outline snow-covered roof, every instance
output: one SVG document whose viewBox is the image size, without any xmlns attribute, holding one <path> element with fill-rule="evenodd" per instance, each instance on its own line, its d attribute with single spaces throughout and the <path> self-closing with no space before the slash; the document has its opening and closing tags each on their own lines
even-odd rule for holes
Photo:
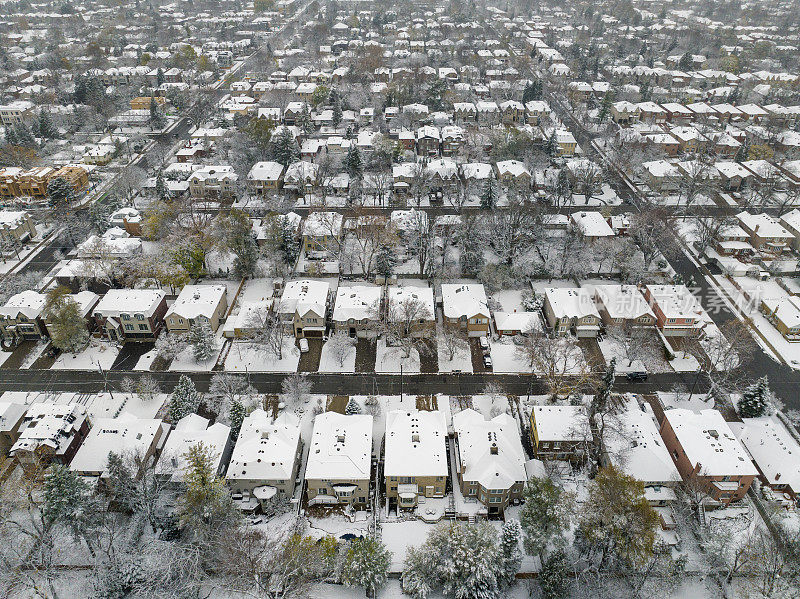
<svg viewBox="0 0 800 599">
<path fill-rule="evenodd" d="M 286 314 L 292 314 L 296 313 L 301 316 L 305 315 L 308 311 L 312 311 L 319 316 L 324 316 L 330 284 L 326 281 L 322 281 L 306 279 L 301 279 L 288 282 L 284 289 L 278 309 L 279 313 Z"/>
<path fill-rule="evenodd" d="M 199 316 L 211 317 L 227 293 L 225 285 L 185 285 L 173 304 L 170 307 L 166 315 L 175 314 L 186 319 L 193 319 Z"/>
<path fill-rule="evenodd" d="M 704 316 L 704 311 L 699 302 L 688 288 L 684 285 L 645 285 L 650 294 L 650 305 L 653 306 L 657 305 L 666 318 L 700 320 Z"/>
<path fill-rule="evenodd" d="M 566 318 L 582 318 L 588 316 L 594 316 L 598 318 L 600 316 L 590 291 L 585 288 L 547 288 L 545 291 L 545 296 L 552 310 L 553 314 L 557 319 Z"/>
<path fill-rule="evenodd" d="M 264 181 L 278 181 L 283 171 L 283 165 L 279 163 L 266 161 L 268 162 L 257 162 L 250 170 L 247 176 L 247 180 Z"/>
<path fill-rule="evenodd" d="M 316 237 L 331 236 L 336 237 L 340 235 L 343 222 L 343 215 L 337 212 L 322 211 L 310 213 L 303 224 L 302 235 Z"/>
<path fill-rule="evenodd" d="M 580 442 L 587 439 L 588 429 L 588 417 L 584 406 L 560 405 L 535 405 L 532 410 L 532 414 L 536 429 L 537 436 L 540 441 Z"/>
<path fill-rule="evenodd" d="M 753 418 L 745 418 L 742 423 L 731 423 L 731 427 L 767 481 L 773 485 L 787 485 L 795 492 L 800 491 L 800 444 L 790 433 L 782 422 L 775 415 Z"/>
<path fill-rule="evenodd" d="M 9 432 L 15 429 L 24 416 L 27 408 L 24 404 L 8 401 L 0 401 L 0 432 Z"/>
<path fill-rule="evenodd" d="M 781 297 L 765 297 L 761 297 L 761 301 L 765 307 L 772 315 L 776 319 L 789 329 L 800 327 L 800 297 L 795 296 Z"/>
<path fill-rule="evenodd" d="M 784 227 L 780 223 L 777 219 L 765 213 L 756 214 L 752 214 L 746 211 L 742 211 L 736 215 L 741 225 L 747 230 L 763 238 L 776 238 L 793 239 L 794 235 Z"/>
<path fill-rule="evenodd" d="M 586 237 L 611 237 L 615 235 L 614 232 L 601 213 L 594 211 L 583 211 L 571 214 L 571 219 L 576 229 Z"/>
<path fill-rule="evenodd" d="M 482 180 L 491 178 L 493 173 L 492 165 L 487 163 L 465 163 L 461 165 L 461 170 L 462 174 L 465 179 L 473 179 Z"/>
<path fill-rule="evenodd" d="M 494 312 L 495 328 L 499 331 L 520 331 L 523 333 L 541 329 L 541 324 L 538 313 L 534 312 Z"/>
<path fill-rule="evenodd" d="M 290 479 L 294 470 L 295 462 L 298 458 L 298 449 L 300 438 L 300 422 L 294 414 L 284 413 L 274 420 L 263 409 L 256 409 L 244 419 L 225 478 L 233 480 L 282 481 Z"/>
<path fill-rule="evenodd" d="M 428 319 L 434 320 L 435 316 L 433 288 L 428 287 L 410 286 L 391 286 L 387 288 L 387 301 L 389 308 L 389 315 L 393 314 L 393 307 L 402 305 L 404 302 L 413 301 L 417 301 L 427 307 Z"/>
<path fill-rule="evenodd" d="M 26 290 L 10 297 L 4 306 L 0 307 L 0 316 L 5 316 L 9 318 L 16 318 L 20 313 L 29 319 L 37 318 L 41 313 L 47 300 L 47 295 L 31 290 Z"/>
<path fill-rule="evenodd" d="M 418 477 L 437 476 L 446 477 L 448 473 L 448 464 L 446 446 L 447 431 L 444 413 L 440 411 L 394 410 L 388 413 L 386 419 L 384 476 L 411 476 Z"/>
<path fill-rule="evenodd" d="M 687 458 L 696 469 L 699 464 L 699 473 L 706 476 L 749 475 L 758 475 L 757 471 L 744 449 L 719 411 L 711 409 L 705 409 L 698 412 L 683 408 L 665 410 L 664 415 L 675 434 Z"/>
<path fill-rule="evenodd" d="M 609 284 L 595 286 L 595 296 L 602 304 L 611 319 L 635 319 L 647 315 L 655 317 L 654 313 L 644 297 L 635 285 L 626 285 Z"/>
<path fill-rule="evenodd" d="M 369 480 L 371 475 L 372 435 L 372 415 L 344 415 L 334 412 L 326 412 L 315 417 L 306 470 L 306 479 L 319 480 Z"/>
<path fill-rule="evenodd" d="M 500 176 L 507 175 L 514 177 L 518 177 L 524 175 L 530 176 L 530 172 L 523 162 L 515 160 L 507 160 L 503 161 L 498 161 L 495 165 Z"/>
<path fill-rule="evenodd" d="M 166 433 L 162 428 L 163 421 L 159 419 L 140 419 L 129 413 L 123 412 L 120 416 L 113 418 L 102 418 L 95 420 L 93 426 L 70 463 L 70 469 L 81 475 L 105 477 L 109 453 L 113 452 L 123 456 L 127 454 L 144 456 L 155 447 Z"/>
<path fill-rule="evenodd" d="M 463 316 L 470 318 L 477 315 L 489 316 L 489 311 L 487 299 L 483 284 L 442 284 L 441 289 L 443 304 L 444 315 L 448 318 L 459 318 Z"/>
<path fill-rule="evenodd" d="M 680 482 L 681 478 L 662 439 L 651 407 L 645 402 L 642 409 L 634 398 L 630 397 L 624 405 L 625 409 L 616 415 L 616 421 L 612 426 L 606 427 L 605 435 L 603 439 L 608 457 L 614 465 L 627 474 L 647 484 Z"/>
<path fill-rule="evenodd" d="M 122 313 L 141 314 L 148 317 L 152 315 L 160 303 L 166 296 L 166 292 L 162 290 L 132 289 L 112 289 L 107 292 L 94 309 L 94 314 L 102 317 L 117 316 Z"/>
<path fill-rule="evenodd" d="M 383 288 L 377 286 L 363 285 L 344 286 L 340 285 L 337 289 L 332 318 L 337 322 L 345 322 L 352 318 L 358 321 L 365 319 L 377 319 L 379 315 L 379 305 Z"/>
<path fill-rule="evenodd" d="M 9 454 L 13 457 L 17 451 L 33 452 L 40 446 L 49 446 L 58 455 L 63 453 L 70 444 L 75 433 L 83 424 L 87 417 L 87 411 L 85 406 L 81 404 L 59 404 L 42 402 L 33 404 L 28 409 L 23 420 L 23 428 L 18 439 L 11 448 Z"/>
<path fill-rule="evenodd" d="M 26 211 L 14 211 L 4 210 L 0 212 L 0 227 L 15 227 L 20 225 L 30 217 Z"/>
<path fill-rule="evenodd" d="M 526 481 L 525 457 L 516 421 L 510 415 L 503 413 L 487 421 L 482 414 L 472 409 L 467 409 L 459 412 L 453 416 L 453 426 L 458 438 L 459 461 L 464 470 L 461 478 L 466 481 L 476 481 L 486 489 L 507 489 L 516 483 Z"/>
<path fill-rule="evenodd" d="M 196 414 L 189 414 L 178 421 L 168 437 L 161 454 L 157 468 L 157 472 L 163 475 L 169 475 L 174 482 L 179 482 L 183 480 L 183 474 L 186 464 L 185 456 L 190 448 L 201 443 L 211 457 L 212 461 L 211 466 L 213 471 L 219 473 L 220 465 L 230 432 L 230 427 L 219 422 L 209 426 L 209 420 Z"/>
</svg>

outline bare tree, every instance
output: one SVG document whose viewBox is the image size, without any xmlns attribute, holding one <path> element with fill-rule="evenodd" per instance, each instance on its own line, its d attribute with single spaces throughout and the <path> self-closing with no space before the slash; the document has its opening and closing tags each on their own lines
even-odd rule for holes
<svg viewBox="0 0 800 599">
<path fill-rule="evenodd" d="M 427 325 L 433 317 L 428 305 L 420 299 L 412 297 L 408 297 L 398 302 L 390 301 L 387 310 L 385 324 L 387 335 L 404 349 L 404 357 L 409 357 L 414 346 L 414 341 L 419 335 L 421 328 Z"/>
<path fill-rule="evenodd" d="M 652 350 L 654 346 L 654 337 L 650 327 L 639 326 L 627 319 L 623 324 L 609 327 L 606 334 L 608 339 L 614 342 L 621 351 L 628 362 L 627 366 L 630 367 L 636 360 L 642 356 L 644 349 Z"/>
<path fill-rule="evenodd" d="M 356 340 L 350 337 L 347 333 L 339 331 L 331 335 L 326 343 L 327 348 L 340 367 L 343 367 L 346 360 L 351 353 L 356 345 Z"/>
<path fill-rule="evenodd" d="M 518 352 L 543 379 L 550 393 L 551 400 L 555 401 L 560 396 L 565 396 L 584 387 L 593 380 L 593 375 L 584 358 L 581 350 L 576 341 L 570 336 L 558 337 L 549 335 L 543 332 L 534 331 L 525 337 L 523 344 L 517 347 Z"/>
<path fill-rule="evenodd" d="M 449 361 L 453 361 L 457 353 L 469 348 L 467 341 L 460 330 L 458 325 L 448 322 L 444 322 L 439 333 L 438 341 L 439 351 L 443 350 Z"/>
</svg>

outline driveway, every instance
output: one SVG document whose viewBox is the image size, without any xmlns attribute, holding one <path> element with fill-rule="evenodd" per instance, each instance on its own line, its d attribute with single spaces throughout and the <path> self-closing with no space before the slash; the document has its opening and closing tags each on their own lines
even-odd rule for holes
<svg viewBox="0 0 800 599">
<path fill-rule="evenodd" d="M 314 372 L 318 372 L 321 357 L 321 353 L 324 342 L 322 338 L 307 338 L 309 348 L 309 352 L 301 353 L 298 365 L 298 372 L 305 373 Z M 299 349 L 299 340 L 296 344 Z"/>
</svg>

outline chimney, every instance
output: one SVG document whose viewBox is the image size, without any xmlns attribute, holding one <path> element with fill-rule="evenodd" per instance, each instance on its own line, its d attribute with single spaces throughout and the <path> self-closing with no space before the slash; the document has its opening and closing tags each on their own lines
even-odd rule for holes
<svg viewBox="0 0 800 599">
<path fill-rule="evenodd" d="M 498 447 L 496 443 L 492 443 L 490 450 L 491 455 L 498 455 Z"/>
<path fill-rule="evenodd" d="M 420 441 L 420 437 L 418 433 L 414 433 L 413 435 L 412 433 L 412 443 L 419 443 Z"/>
</svg>

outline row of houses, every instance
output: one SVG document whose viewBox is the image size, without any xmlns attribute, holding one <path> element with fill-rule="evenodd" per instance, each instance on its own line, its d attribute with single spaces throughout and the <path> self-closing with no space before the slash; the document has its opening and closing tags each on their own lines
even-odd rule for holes
<svg viewBox="0 0 800 599">
<path fill-rule="evenodd" d="M 67 165 L 59 168 L 46 166 L 27 169 L 16 167 L 6 167 L 0 168 L 0 197 L 8 198 L 17 197 L 47 197 L 48 182 L 53 179 L 62 178 L 68 182 L 75 193 L 85 191 L 89 185 L 89 172 L 80 165 Z"/>
</svg>

